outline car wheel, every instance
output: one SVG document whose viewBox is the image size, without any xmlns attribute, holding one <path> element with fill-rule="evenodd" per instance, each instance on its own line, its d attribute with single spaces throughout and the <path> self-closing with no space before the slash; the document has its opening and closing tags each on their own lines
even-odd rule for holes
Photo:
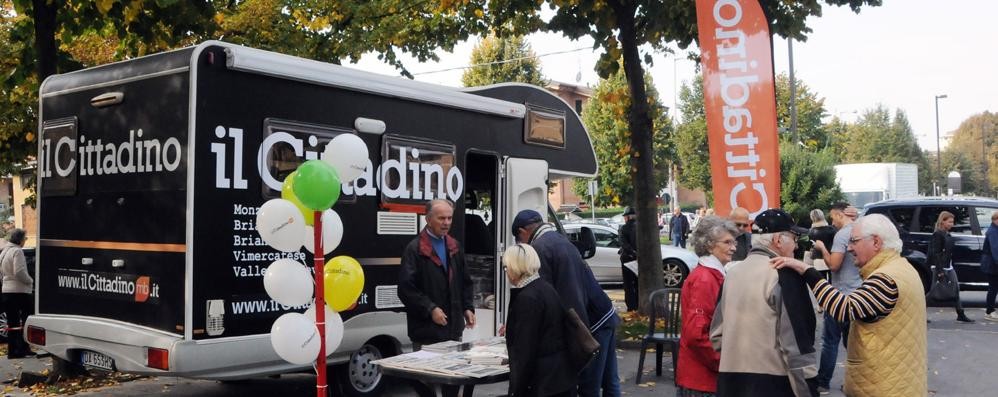
<svg viewBox="0 0 998 397">
<path fill-rule="evenodd" d="M 382 373 L 380 367 L 372 362 L 395 354 L 369 341 L 351 355 L 348 363 L 334 366 L 334 371 L 340 382 L 344 394 L 355 397 L 380 396 L 388 384 L 387 379 Z"/>
<path fill-rule="evenodd" d="M 667 288 L 679 288 L 685 280 L 688 275 L 689 271 L 686 265 L 681 261 L 674 259 L 668 259 L 663 262 L 663 285 Z"/>
<path fill-rule="evenodd" d="M 6 342 L 8 337 L 7 320 L 6 313 L 0 310 L 0 342 Z"/>
</svg>

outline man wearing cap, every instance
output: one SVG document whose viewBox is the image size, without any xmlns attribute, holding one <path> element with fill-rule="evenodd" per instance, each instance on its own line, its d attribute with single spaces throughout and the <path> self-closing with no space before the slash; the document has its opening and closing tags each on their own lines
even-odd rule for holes
<svg viewBox="0 0 998 397">
<path fill-rule="evenodd" d="M 637 310 L 638 303 L 637 290 L 637 276 L 623 265 L 637 259 L 636 224 L 635 210 L 628 205 L 623 214 L 625 222 L 618 230 L 621 246 L 618 252 L 620 259 L 625 299 L 626 311 L 632 311 Z"/>
<path fill-rule="evenodd" d="M 798 237 L 808 231 L 796 226 L 791 216 L 780 209 L 770 209 L 758 214 L 754 221 L 752 249 L 741 263 L 728 269 L 710 329 L 713 348 L 721 353 L 716 393 L 720 397 L 805 397 L 817 396 L 817 352 L 814 346 L 818 328 L 817 309 L 810 291 L 800 275 L 793 271 L 777 271 L 772 268 L 770 259 L 776 257 L 792 257 Z"/>
<path fill-rule="evenodd" d="M 839 321 L 851 320 L 848 343 L 844 390 L 846 396 L 861 397 L 900 396 L 927 396 L 927 340 L 925 298 L 922 283 L 916 271 L 900 253 L 902 244 L 897 228 L 889 219 L 879 213 L 861 217 L 853 224 L 848 242 L 849 251 L 853 254 L 863 282 L 853 293 L 845 294 L 830 285 L 816 270 L 793 258 L 775 258 L 771 261 L 773 266 L 782 270 L 789 268 L 803 275 L 822 307 Z"/>
<path fill-rule="evenodd" d="M 608 396 L 620 397 L 620 388 L 615 351 L 615 330 L 620 321 L 610 299 L 602 289 L 576 247 L 562 234 L 557 231 L 554 225 L 546 223 L 539 213 L 533 210 L 523 210 L 517 214 L 511 226 L 511 231 L 517 242 L 527 242 L 536 250 L 541 261 L 540 276 L 555 287 L 564 305 L 575 310 L 583 322 L 589 325 L 589 330 L 600 345 L 599 355 L 582 372 L 579 377 L 579 394 L 584 397 Z"/>
<path fill-rule="evenodd" d="M 830 251 L 822 240 L 815 240 L 814 247 L 821 255 L 830 272 L 830 285 L 846 294 L 853 292 L 862 284 L 859 268 L 855 264 L 853 253 L 848 252 L 848 243 L 854 219 L 849 213 L 855 214 L 855 208 L 844 202 L 837 202 L 832 205 L 829 212 L 833 226 L 838 229 L 833 238 Z M 819 392 L 823 394 L 828 393 L 836 365 L 839 341 L 847 347 L 850 322 L 847 320 L 839 322 L 826 311 L 824 317 L 823 343 L 818 378 Z"/>
</svg>

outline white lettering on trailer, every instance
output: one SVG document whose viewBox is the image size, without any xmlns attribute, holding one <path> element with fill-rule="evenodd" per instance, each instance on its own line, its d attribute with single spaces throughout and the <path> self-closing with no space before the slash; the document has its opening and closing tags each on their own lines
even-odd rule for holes
<svg viewBox="0 0 998 397">
<path fill-rule="evenodd" d="M 436 198 L 446 198 L 455 201 L 463 196 L 463 176 L 461 170 L 455 165 L 450 167 L 446 174 L 440 164 L 419 162 L 420 154 L 419 149 L 402 146 L 398 148 L 397 157 L 389 158 L 376 168 L 370 158 L 363 173 L 352 181 L 341 181 L 341 192 L 361 196 L 377 196 L 379 188 L 387 198 L 399 199 L 430 200 Z M 229 164 L 227 160 L 228 142 L 212 142 L 209 147 L 215 158 L 215 187 L 221 189 L 248 189 L 247 184 L 241 174 L 243 167 L 242 151 L 243 145 L 243 130 L 239 128 L 228 128 L 216 125 L 214 134 L 217 139 L 231 138 L 234 152 L 231 166 L 233 178 L 229 178 Z M 285 132 L 276 132 L 264 138 L 257 152 L 256 161 L 256 168 L 264 185 L 273 190 L 281 191 L 283 181 L 278 180 L 270 171 L 267 161 L 268 156 L 276 144 L 285 144 L 290 146 L 295 155 L 306 160 L 319 159 L 318 137 L 312 135 L 307 138 L 308 149 L 305 141 Z M 391 180 L 390 175 L 398 182 L 392 187 L 382 181 Z M 435 181 L 437 187 L 435 191 L 430 189 Z M 409 162 L 407 154 L 414 160 Z"/>
<path fill-rule="evenodd" d="M 62 137 L 56 143 L 53 151 L 51 139 L 44 139 L 41 157 L 43 161 L 41 174 L 43 178 L 53 177 L 52 172 L 53 165 L 58 177 L 67 177 L 79 167 L 79 176 L 92 176 L 157 172 L 167 171 L 174 172 L 179 168 L 183 154 L 182 146 L 177 138 L 171 137 L 162 142 L 158 139 L 136 140 L 142 137 L 143 129 L 129 130 L 129 140 L 115 144 L 111 142 L 104 143 L 102 139 L 90 140 L 84 135 L 79 136 L 78 142 L 68 137 Z M 59 163 L 60 158 L 69 159 L 66 164 Z M 64 151 L 68 151 L 67 155 L 63 155 Z"/>
</svg>

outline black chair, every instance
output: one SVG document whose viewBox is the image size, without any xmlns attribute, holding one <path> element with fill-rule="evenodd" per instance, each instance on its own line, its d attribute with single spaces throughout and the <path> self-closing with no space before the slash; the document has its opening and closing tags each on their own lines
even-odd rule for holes
<svg viewBox="0 0 998 397">
<path fill-rule="evenodd" d="M 655 344 L 656 364 L 656 376 L 662 376 L 662 357 L 663 349 L 666 345 L 672 356 L 674 383 L 681 327 L 680 304 L 680 298 L 681 288 L 666 288 L 652 292 L 650 299 L 650 315 L 648 331 L 647 335 L 642 339 L 637 373 L 635 383 L 640 385 L 643 370 L 646 351 L 650 344 Z M 659 319 L 664 320 L 664 327 L 656 326 Z"/>
</svg>

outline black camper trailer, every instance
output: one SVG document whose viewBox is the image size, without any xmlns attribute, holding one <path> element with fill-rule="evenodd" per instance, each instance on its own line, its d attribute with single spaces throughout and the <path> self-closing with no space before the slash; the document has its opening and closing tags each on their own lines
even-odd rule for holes
<svg viewBox="0 0 998 397">
<path fill-rule="evenodd" d="M 302 370 L 279 359 L 268 341 L 271 324 L 281 313 L 306 309 L 280 306 L 263 292 L 262 275 L 272 260 L 289 257 L 311 266 L 309 252 L 280 253 L 267 246 L 254 230 L 256 211 L 267 200 L 280 196 L 281 181 L 304 160 L 318 158 L 328 140 L 339 134 L 358 134 L 367 145 L 371 161 L 362 176 L 342 184 L 343 195 L 333 208 L 342 218 L 345 230 L 341 245 L 328 256 L 350 255 L 363 264 L 367 283 L 354 308 L 342 313 L 346 331 L 341 347 L 330 357 L 330 364 L 351 362 L 341 371 L 354 392 L 377 393 L 380 374 L 359 369 L 370 360 L 398 353 L 410 346 L 396 286 L 402 248 L 422 229 L 421 208 L 428 199 L 444 197 L 457 203 L 452 234 L 464 243 L 473 273 L 480 334 L 492 335 L 503 318 L 506 296 L 497 256 L 512 239 L 508 226 L 516 211 L 529 207 L 547 213 L 548 182 L 561 178 L 594 176 L 597 166 L 591 142 L 576 113 L 565 102 L 540 87 L 512 84 L 461 90 L 375 74 L 221 42 L 206 42 L 198 46 L 50 77 L 41 85 L 38 199 L 37 315 L 29 317 L 27 337 L 32 344 L 68 361 L 127 372 L 212 379 L 232 379 Z"/>
</svg>

